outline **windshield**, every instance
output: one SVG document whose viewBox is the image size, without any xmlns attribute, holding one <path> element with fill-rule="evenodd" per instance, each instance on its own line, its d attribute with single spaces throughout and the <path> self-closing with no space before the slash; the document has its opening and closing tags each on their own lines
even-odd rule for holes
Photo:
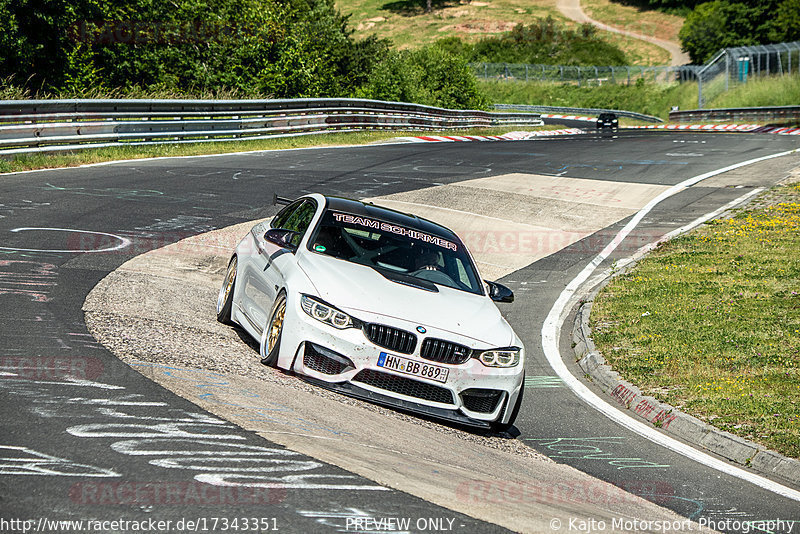
<svg viewBox="0 0 800 534">
<path fill-rule="evenodd" d="M 435 284 L 482 295 L 481 283 L 476 270 L 462 243 L 424 232 L 378 220 L 335 211 L 327 211 L 319 224 L 316 235 L 309 243 L 309 250 L 351 262 L 369 266 L 385 274 L 395 273 Z"/>
</svg>

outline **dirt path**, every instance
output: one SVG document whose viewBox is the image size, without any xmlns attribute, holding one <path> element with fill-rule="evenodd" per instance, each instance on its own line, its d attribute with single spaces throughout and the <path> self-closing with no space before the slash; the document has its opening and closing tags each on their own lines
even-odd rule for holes
<svg viewBox="0 0 800 534">
<path fill-rule="evenodd" d="M 671 60 L 670 65 L 677 66 L 690 63 L 689 55 L 682 51 L 679 43 L 663 40 L 610 26 L 590 18 L 583 11 L 580 4 L 580 0 L 557 0 L 556 6 L 560 12 L 570 19 L 580 23 L 590 23 L 603 30 L 624 35 L 649 42 L 658 46 L 668 51 L 671 56 Z"/>
</svg>

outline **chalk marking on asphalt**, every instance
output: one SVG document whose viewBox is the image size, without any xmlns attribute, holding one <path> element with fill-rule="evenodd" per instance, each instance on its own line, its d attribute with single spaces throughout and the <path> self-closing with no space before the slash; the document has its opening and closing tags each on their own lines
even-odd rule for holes
<svg viewBox="0 0 800 534">
<path fill-rule="evenodd" d="M 4 247 L 0 246 L 0 250 L 9 250 L 29 252 L 66 253 L 94 253 L 115 251 L 129 246 L 132 243 L 130 239 L 113 234 L 103 232 L 61 228 L 39 227 L 23 227 L 9 230 L 15 233 L 23 231 L 51 231 L 70 232 L 84 234 L 90 234 L 106 236 L 121 241 L 116 246 L 97 249 L 91 249 L 83 250 L 79 249 L 67 250 L 35 249 L 12 247 Z"/>
<path fill-rule="evenodd" d="M 34 380 L 26 378 L 13 381 L 16 383 L 29 383 L 47 385 L 69 386 L 92 387 L 109 390 L 118 390 L 125 389 L 124 387 L 81 379 L 71 377 L 67 377 L 62 381 L 46 381 Z"/>
<path fill-rule="evenodd" d="M 542 344 L 545 355 L 550 365 L 572 391 L 587 404 L 618 424 L 639 435 L 657 444 L 711 468 L 754 484 L 762 488 L 796 501 L 800 501 L 800 492 L 761 476 L 731 465 L 657 431 L 625 414 L 596 394 L 571 374 L 562 359 L 559 350 L 558 341 L 562 323 L 571 299 L 576 292 L 599 266 L 619 245 L 652 209 L 662 201 L 708 178 L 742 167 L 763 161 L 800 152 L 800 148 L 742 162 L 690 178 L 667 189 L 641 209 L 601 252 L 571 281 L 561 293 L 548 314 L 542 328 Z"/>
</svg>

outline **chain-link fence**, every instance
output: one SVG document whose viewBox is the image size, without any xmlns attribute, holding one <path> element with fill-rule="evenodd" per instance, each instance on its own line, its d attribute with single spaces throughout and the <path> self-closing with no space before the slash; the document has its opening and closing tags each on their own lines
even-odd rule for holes
<svg viewBox="0 0 800 534">
<path fill-rule="evenodd" d="M 594 86 L 606 84 L 629 84 L 641 79 L 648 82 L 654 82 L 665 83 L 679 81 L 692 81 L 696 79 L 696 71 L 702 67 L 694 66 L 662 66 L 654 67 L 632 66 L 567 66 L 501 63 L 475 63 L 471 64 L 477 78 L 513 81 L 543 81 L 573 83 L 579 86 Z"/>
<path fill-rule="evenodd" d="M 800 75 L 800 42 L 791 42 L 778 44 L 750 46 L 723 49 L 704 66 L 697 71 L 698 91 L 698 108 L 703 109 L 706 103 L 735 85 L 745 83 L 752 78 L 771 75 Z"/>
<path fill-rule="evenodd" d="M 496 63 L 472 63 L 471 67 L 478 78 L 511 81 L 541 81 L 571 83 L 581 86 L 594 86 L 606 84 L 630 84 L 639 80 L 661 83 L 696 81 L 698 85 L 698 108 L 702 109 L 707 101 L 730 89 L 734 85 L 744 83 L 753 78 L 771 75 L 800 75 L 800 41 L 776 44 L 751 46 L 723 49 L 705 65 L 665 66 L 650 67 L 632 66 L 572 66 Z"/>
</svg>

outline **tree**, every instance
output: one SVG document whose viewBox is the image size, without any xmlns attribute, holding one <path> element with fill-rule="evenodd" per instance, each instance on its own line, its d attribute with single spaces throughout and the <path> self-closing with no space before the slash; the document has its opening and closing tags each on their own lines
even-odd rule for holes
<svg viewBox="0 0 800 534">
<path fill-rule="evenodd" d="M 746 5 L 737 3 L 732 4 L 724 0 L 716 0 L 698 5 L 688 16 L 679 33 L 683 49 L 688 53 L 694 63 L 699 64 L 706 62 L 721 48 L 744 45 L 757 44 L 754 31 L 750 10 Z"/>
<path fill-rule="evenodd" d="M 770 39 L 774 42 L 784 42 L 800 40 L 800 0 L 785 0 L 779 5 L 775 14 L 774 25 L 770 34 Z"/>
<path fill-rule="evenodd" d="M 746 1 L 717 0 L 698 5 L 688 16 L 679 34 L 684 50 L 688 52 L 695 63 L 701 63 L 706 61 L 721 48 L 777 42 L 796 38 L 800 21 L 800 6 L 797 0 L 750 0 Z"/>
</svg>

